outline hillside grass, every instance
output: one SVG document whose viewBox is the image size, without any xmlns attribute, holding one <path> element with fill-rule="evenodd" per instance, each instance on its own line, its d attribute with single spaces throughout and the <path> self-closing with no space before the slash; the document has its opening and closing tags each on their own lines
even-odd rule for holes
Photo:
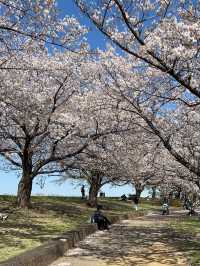
<svg viewBox="0 0 200 266">
<path fill-rule="evenodd" d="M 91 214 L 95 209 L 87 207 L 85 200 L 77 197 L 34 196 L 32 198 L 32 208 L 28 210 L 17 209 L 15 203 L 17 199 L 13 196 L 0 196 L 0 212 L 6 213 L 10 214 L 8 218 L 5 222 L 0 222 L 0 261 L 2 261 L 38 246 L 48 240 L 65 232 L 76 228 L 81 224 L 89 222 Z M 98 200 L 103 207 L 104 212 L 108 217 L 114 215 L 121 215 L 119 214 L 134 212 L 134 210 L 131 202 L 123 202 L 116 198 L 106 198 Z M 158 206 L 152 206 L 151 202 L 145 202 L 140 205 L 140 210 L 154 210 Z"/>
</svg>

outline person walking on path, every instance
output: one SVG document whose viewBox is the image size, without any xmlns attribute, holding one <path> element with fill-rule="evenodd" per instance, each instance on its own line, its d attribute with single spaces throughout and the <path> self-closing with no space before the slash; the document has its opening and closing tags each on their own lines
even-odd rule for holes
<svg viewBox="0 0 200 266">
<path fill-rule="evenodd" d="M 139 198 L 135 195 L 134 194 L 133 199 L 134 207 L 137 212 L 138 210 Z"/>
<path fill-rule="evenodd" d="M 85 199 L 85 187 L 86 186 L 82 185 L 81 190 L 82 199 Z"/>
<path fill-rule="evenodd" d="M 165 202 L 162 206 L 162 215 L 166 215 L 164 214 L 168 215 L 169 213 L 169 205 L 166 203 Z"/>
</svg>

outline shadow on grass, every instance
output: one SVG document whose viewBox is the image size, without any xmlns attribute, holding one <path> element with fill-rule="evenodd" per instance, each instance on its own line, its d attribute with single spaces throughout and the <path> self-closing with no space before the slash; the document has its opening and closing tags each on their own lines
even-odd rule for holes
<svg viewBox="0 0 200 266">
<path fill-rule="evenodd" d="M 53 199 L 46 196 L 44 200 L 42 197 L 33 197 L 32 209 L 26 210 L 22 210 L 15 207 L 16 197 L 0 196 L 1 204 L 0 212 L 5 212 L 9 214 L 8 220 L 4 222 L 0 222 L 0 261 L 1 261 L 37 246 L 55 236 L 59 235 L 64 232 L 75 228 L 82 223 L 86 222 L 89 218 L 90 214 L 92 210 L 88 209 L 80 199 L 72 201 L 72 199 L 64 201 L 65 200 L 59 198 Z"/>
<path fill-rule="evenodd" d="M 0 196 L 0 211 L 9 213 L 8 220 L 3 223 L 0 222 L 0 261 L 1 261 L 37 246 L 53 237 L 61 234 L 66 231 L 74 229 L 79 225 L 88 221 L 90 216 L 94 209 L 88 207 L 85 200 L 75 197 L 67 198 L 69 197 L 32 197 L 32 208 L 29 210 L 23 210 L 15 208 L 16 197 L 12 196 Z M 99 201 L 103 204 L 106 215 L 114 215 L 126 212 L 134 212 L 133 208 L 131 203 L 127 203 L 121 202 L 116 199 L 107 198 Z"/>
</svg>

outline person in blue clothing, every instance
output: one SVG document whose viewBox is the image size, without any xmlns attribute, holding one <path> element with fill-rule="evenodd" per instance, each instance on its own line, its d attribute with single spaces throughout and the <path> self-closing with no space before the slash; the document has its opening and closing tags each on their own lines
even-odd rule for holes
<svg viewBox="0 0 200 266">
<path fill-rule="evenodd" d="M 96 223 L 98 228 L 98 230 L 109 230 L 109 225 L 111 225 L 111 223 L 107 218 L 101 211 L 101 205 L 100 207 L 98 204 L 97 209 L 93 214 L 91 218 L 91 223 Z"/>
</svg>

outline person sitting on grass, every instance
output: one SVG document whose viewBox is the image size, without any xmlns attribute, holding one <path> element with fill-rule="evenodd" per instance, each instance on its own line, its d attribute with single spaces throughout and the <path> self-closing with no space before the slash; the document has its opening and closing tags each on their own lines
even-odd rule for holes
<svg viewBox="0 0 200 266">
<path fill-rule="evenodd" d="M 127 201 L 127 197 L 124 193 L 121 197 L 121 201 Z"/>
<path fill-rule="evenodd" d="M 102 207 L 98 205 L 97 204 L 97 209 L 94 213 L 91 218 L 91 223 L 96 223 L 97 225 L 98 230 L 109 230 L 109 225 L 111 225 L 111 222 L 106 218 L 108 217 L 104 216 L 100 210 Z"/>
</svg>

